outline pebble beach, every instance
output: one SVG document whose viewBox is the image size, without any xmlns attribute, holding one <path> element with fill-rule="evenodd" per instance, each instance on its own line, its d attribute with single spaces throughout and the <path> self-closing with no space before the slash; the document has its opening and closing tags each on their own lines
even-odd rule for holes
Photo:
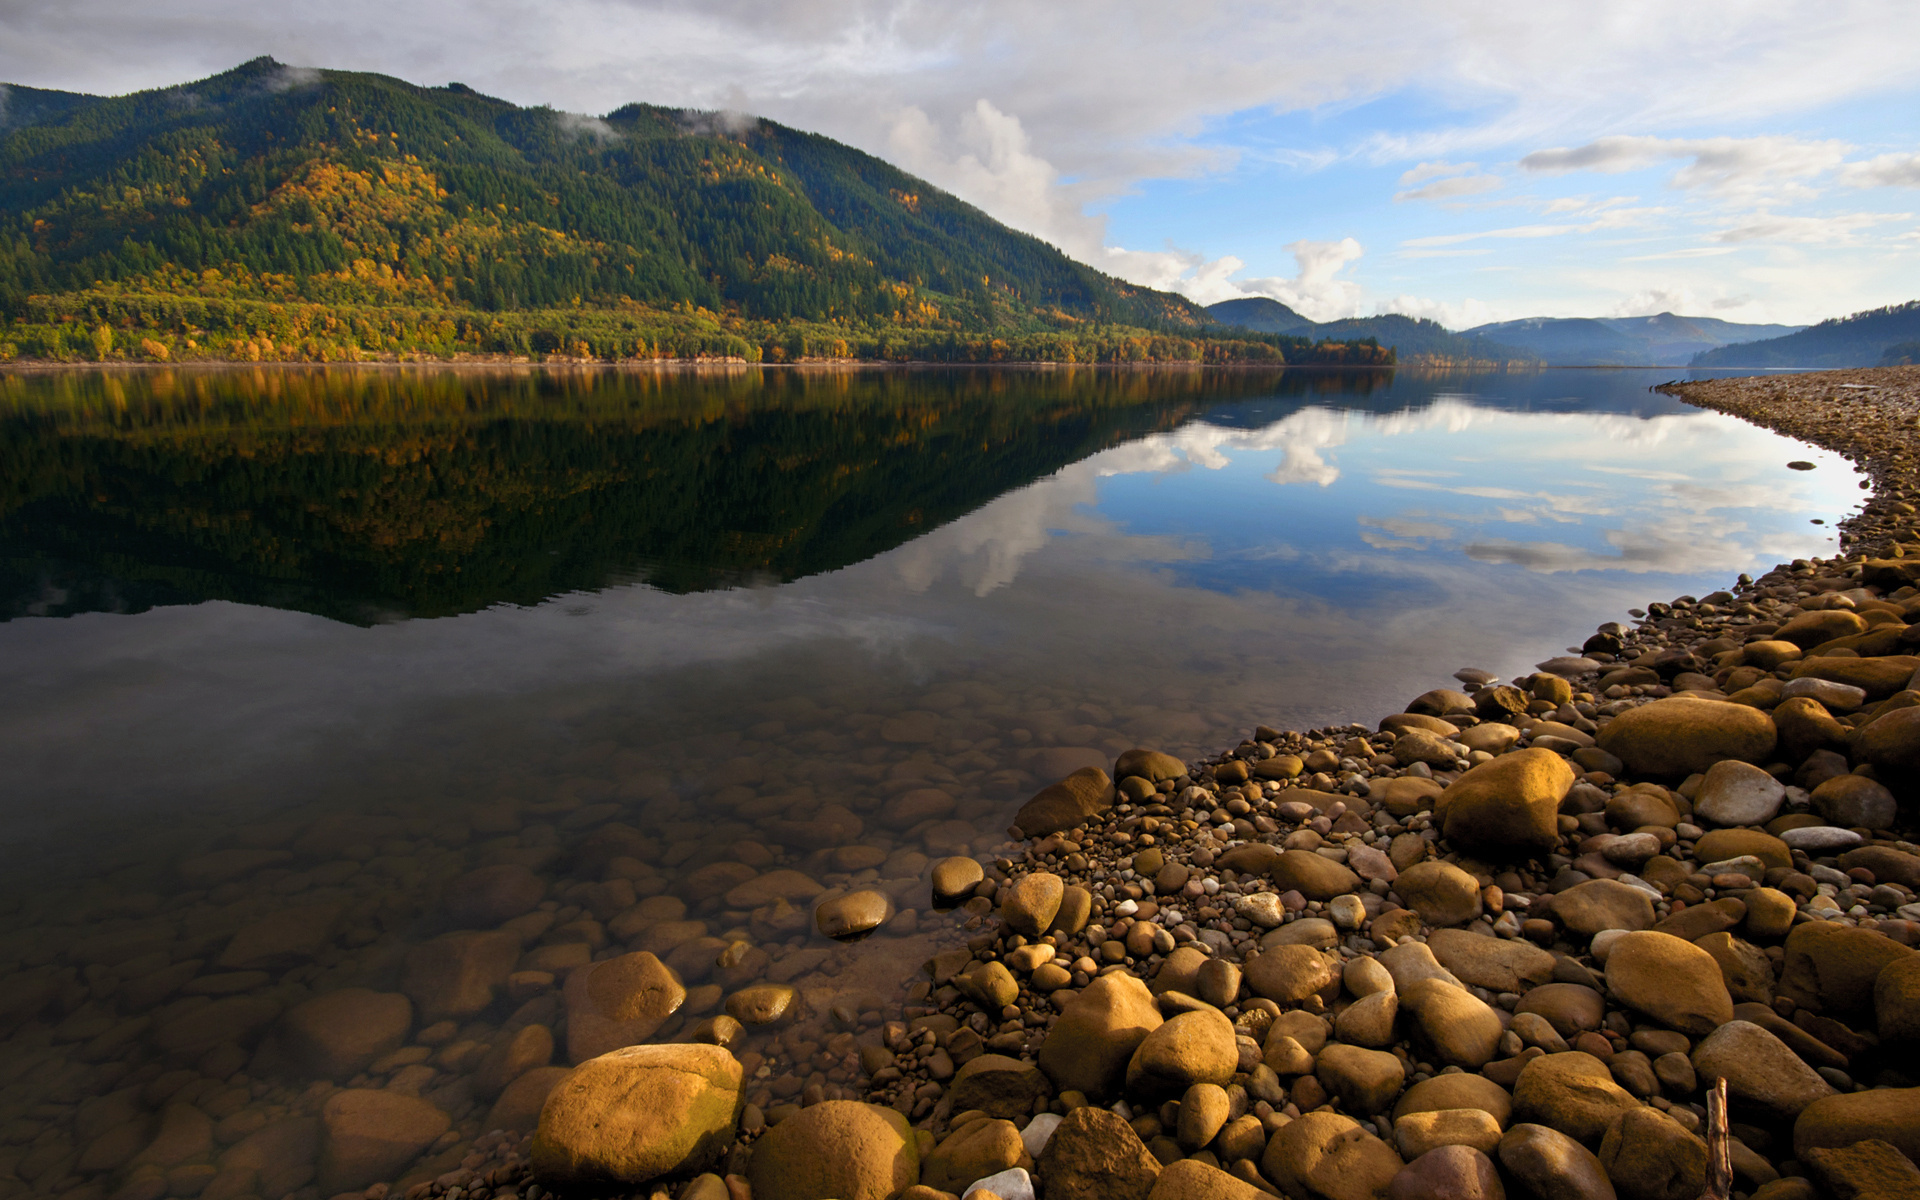
<svg viewBox="0 0 1920 1200">
<path fill-rule="evenodd" d="M 1503 1197 L 1801 1200 L 1920 1195 L 1920 440 L 1920 367 L 1668 384 L 1674 395 L 1851 457 L 1872 479 L 1861 511 L 1839 527 L 1839 551 L 1626 613 L 1512 678 L 1436 661 L 1432 688 L 1374 722 L 1300 730 L 1254 727 L 1230 750 L 1191 760 L 1147 748 L 1026 760 L 1032 796 L 982 836 L 979 781 L 1012 768 L 976 748 L 935 770 L 911 750 L 948 739 L 937 711 L 887 715 L 898 757 L 862 763 L 875 799 L 842 801 L 826 773 L 781 791 L 749 753 L 718 765 L 707 800 L 652 826 L 627 821 L 611 784 L 547 806 L 481 805 L 454 839 L 414 818 L 281 820 L 179 859 L 162 886 L 129 883 L 61 916 L 17 906 L 0 960 L 0 1195 L 88 1200 L 545 1200 L 549 1195 L 707 1200 L 1256 1200 L 1499 1200 Z M 374 871 L 416 886 L 412 909 L 355 888 Z M 647 795 L 649 766 L 610 755 L 610 776 Z"/>
</svg>

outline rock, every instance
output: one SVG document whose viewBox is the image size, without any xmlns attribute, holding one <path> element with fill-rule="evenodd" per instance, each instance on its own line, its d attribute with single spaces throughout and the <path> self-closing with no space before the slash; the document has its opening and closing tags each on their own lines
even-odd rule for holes
<svg viewBox="0 0 1920 1200">
<path fill-rule="evenodd" d="M 499 864 L 479 868 L 457 878 L 448 887 L 446 902 L 449 914 L 459 926 L 472 929 L 490 929 L 533 910 L 546 898 L 547 887 L 544 881 L 527 867 L 517 864 Z"/>
<path fill-rule="evenodd" d="M 487 1129 L 502 1129 L 520 1132 L 531 1132 L 535 1130 L 545 1103 L 559 1083 L 571 1073 L 567 1067 L 548 1066 L 533 1068 L 512 1081 L 502 1090 L 485 1118 L 484 1124 Z"/>
<path fill-rule="evenodd" d="M 966 1191 L 969 1184 L 1012 1168 L 1030 1169 L 1034 1164 L 1013 1122 L 1001 1119 L 972 1120 L 951 1133 L 922 1162 L 920 1181 L 936 1189 L 958 1194 Z"/>
<path fill-rule="evenodd" d="M 887 1200 L 918 1180 L 920 1162 L 915 1137 L 905 1118 L 894 1110 L 853 1101 L 830 1100 L 806 1107 L 772 1127 L 755 1143 L 746 1174 L 755 1200 L 819 1200 L 825 1196 L 845 1200 Z"/>
<path fill-rule="evenodd" d="M 1014 824 L 1029 837 L 1039 837 L 1077 827 L 1092 817 L 1109 809 L 1113 802 L 1112 780 L 1098 767 L 1082 767 L 1060 781 L 1043 789 L 1023 805 L 1015 816 Z"/>
<path fill-rule="evenodd" d="M 1243 967 L 1245 985 L 1257 995 L 1284 1005 L 1301 1003 L 1309 996 L 1321 993 L 1337 982 L 1336 961 L 1320 951 L 1304 945 L 1280 945 L 1264 951 L 1247 960 Z"/>
<path fill-rule="evenodd" d="M 1019 993 L 1019 986 L 1008 967 L 1002 961 L 994 960 L 978 966 L 966 973 L 955 977 L 952 982 L 985 1010 L 995 1011 L 1015 1003 Z"/>
<path fill-rule="evenodd" d="M 1709 1033 L 1733 1018 L 1732 1002 L 1718 964 L 1710 954 L 1691 943 L 1664 933 L 1648 930 L 1621 934 L 1608 952 L 1606 971 L 1608 990 L 1618 1001 L 1679 1031 L 1698 1036 Z"/>
<path fill-rule="evenodd" d="M 1034 1101 L 1048 1090 L 1046 1078 L 1033 1064 L 999 1054 L 981 1054 L 962 1065 L 949 1083 L 948 1090 L 955 1111 L 979 1110 L 994 1118 L 1007 1119 L 1023 1118 L 1032 1112 Z"/>
<path fill-rule="evenodd" d="M 1645 931 L 1655 923 L 1655 914 L 1652 897 L 1644 890 L 1611 879 L 1593 879 L 1576 885 L 1553 897 L 1551 908 L 1554 918 L 1572 932 L 1587 937 L 1609 930 Z"/>
<path fill-rule="evenodd" d="M 1911 956 L 1915 952 L 1876 931 L 1817 921 L 1796 925 L 1786 939 L 1784 960 L 1776 992 L 1800 1006 L 1849 1023 L 1871 1016 L 1874 1010 L 1874 985 L 1881 971 L 1889 963 Z"/>
<path fill-rule="evenodd" d="M 1147 1200 L 1267 1200 L 1269 1194 L 1233 1175 L 1194 1159 L 1182 1159 L 1166 1165 L 1160 1172 Z"/>
<path fill-rule="evenodd" d="M 484 1099 L 491 1099 L 498 1096 L 516 1079 L 528 1071 L 548 1066 L 551 1062 L 556 1042 L 547 1026 L 535 1023 L 527 1025 L 511 1035 L 501 1037 L 473 1069 L 471 1083 L 475 1096 Z"/>
<path fill-rule="evenodd" d="M 1523 1068 L 1513 1090 L 1515 1119 L 1523 1123 L 1546 1125 L 1584 1143 L 1597 1144 L 1617 1115 L 1639 1108 L 1639 1102 L 1612 1080 L 1609 1070 L 1600 1060 L 1579 1050 L 1536 1057 Z"/>
<path fill-rule="evenodd" d="M 1273 929 L 1280 927 L 1286 919 L 1286 909 L 1278 894 L 1271 892 L 1258 892 L 1243 896 L 1236 902 L 1236 911 L 1258 929 Z"/>
<path fill-rule="evenodd" d="M 1056 1128 L 1036 1166 L 1046 1185 L 1047 1200 L 1148 1200 L 1161 1167 L 1126 1120 L 1105 1109 L 1089 1106 L 1071 1110 Z"/>
<path fill-rule="evenodd" d="M 1910 954 L 1887 961 L 1877 976 L 1874 990 L 1875 1028 L 1882 1042 L 1920 1042 L 1920 954 Z"/>
<path fill-rule="evenodd" d="M 218 1161 L 222 1172 L 232 1171 L 252 1175 L 261 1194 L 286 1194 L 310 1183 L 313 1179 L 323 1133 L 322 1121 L 311 1117 L 288 1117 L 270 1123 L 251 1133 L 221 1154 Z"/>
<path fill-rule="evenodd" d="M 1115 764 L 1113 778 L 1117 780 L 1138 776 L 1156 784 L 1185 777 L 1187 773 L 1186 765 L 1174 756 L 1153 750 L 1135 748 L 1120 755 Z"/>
<path fill-rule="evenodd" d="M 1430 934 L 1427 945 L 1438 963 L 1465 983 L 1497 992 L 1522 992 L 1535 985 L 1545 984 L 1552 979 L 1554 960 L 1552 954 L 1524 940 L 1492 938 L 1462 930 L 1440 929 Z"/>
<path fill-rule="evenodd" d="M 1436 979 L 1416 981 L 1399 990 L 1400 1006 L 1410 1014 L 1422 1040 L 1431 1047 L 1436 1061 L 1473 1070 L 1479 1069 L 1495 1057 L 1504 1027 L 1493 1009 L 1465 990 Z"/>
<path fill-rule="evenodd" d="M 1164 1022 L 1146 986 L 1133 976 L 1118 972 L 1097 977 L 1063 1009 L 1039 1050 L 1038 1065 L 1053 1083 L 1056 1092 L 1078 1091 L 1098 1102 L 1118 1095 L 1129 1061 L 1147 1035 Z"/>
<path fill-rule="evenodd" d="M 285 909 L 243 927 L 236 933 L 217 960 L 217 965 L 226 970 L 240 971 L 283 967 L 315 958 L 330 944 L 339 929 L 345 910 L 341 904 L 318 904 Z"/>
<path fill-rule="evenodd" d="M 1835 1200 L 1920 1200 L 1920 1168 L 1888 1142 L 1877 1139 L 1869 1139 L 1841 1149 L 1815 1149 L 1808 1152 L 1809 1163 Z"/>
<path fill-rule="evenodd" d="M 154 1134 L 130 1161 L 129 1167 L 146 1166 L 171 1167 L 203 1156 L 212 1149 L 214 1123 L 199 1109 L 189 1104 L 174 1103 L 166 1106 L 162 1111 Z"/>
<path fill-rule="evenodd" d="M 1862 690 L 1870 700 L 1884 700 L 1904 689 L 1920 665 L 1920 660 L 1908 655 L 1890 655 L 1873 657 L 1806 657 L 1789 667 L 1790 679 L 1797 680 L 1810 678 L 1838 683 Z"/>
<path fill-rule="evenodd" d="M 576 1065 L 622 1047 L 637 1045 L 653 1035 L 685 1001 L 687 993 L 677 975 L 653 954 L 642 950 L 574 970 L 569 974 L 563 993 L 567 1014 L 567 1046 L 569 1059 Z"/>
<path fill-rule="evenodd" d="M 1331 1044 L 1321 1051 L 1316 1062 L 1315 1075 L 1329 1093 L 1349 1112 L 1370 1116 L 1388 1109 L 1404 1087 L 1406 1072 L 1400 1059 L 1390 1053 L 1343 1044 Z"/>
<path fill-rule="evenodd" d="M 1403 1167 L 1388 1186 L 1387 1200 L 1505 1200 L 1505 1192 L 1494 1164 L 1481 1149 L 1457 1144 L 1434 1148 Z"/>
<path fill-rule="evenodd" d="M 1177 1125 L 1177 1141 L 1189 1153 L 1205 1147 L 1212 1142 L 1231 1117 L 1231 1101 L 1225 1090 L 1217 1085 L 1203 1083 L 1189 1087 L 1180 1100 Z"/>
<path fill-rule="evenodd" d="M 1640 1108 L 1621 1115 L 1604 1134 L 1598 1157 L 1618 1195 L 1629 1200 L 1698 1200 L 1705 1185 L 1707 1150 L 1703 1140 L 1681 1128 L 1673 1119 L 1653 1108 Z"/>
<path fill-rule="evenodd" d="M 1183 1092 L 1195 1083 L 1226 1084 L 1237 1070 L 1238 1056 L 1232 1023 L 1215 1009 L 1179 1013 L 1148 1033 L 1136 1049 L 1127 1066 L 1125 1084 L 1128 1093 L 1163 1094 Z"/>
<path fill-rule="evenodd" d="M 1348 960 L 1342 970 L 1342 985 L 1356 1000 L 1378 992 L 1393 992 L 1396 986 L 1391 974 L 1377 959 L 1369 955 Z"/>
<path fill-rule="evenodd" d="M 1422 762 L 1439 769 L 1451 769 L 1463 754 L 1458 744 L 1443 736 L 1419 730 L 1407 730 L 1393 743 L 1394 758 L 1403 765 Z"/>
<path fill-rule="evenodd" d="M 1850 850 L 1840 856 L 1839 865 L 1842 870 L 1851 870 L 1857 866 L 1873 872 L 1877 882 L 1898 884 L 1911 890 L 1920 891 L 1920 857 L 1885 845 L 1869 845 Z"/>
<path fill-rule="evenodd" d="M 1836 1092 L 1819 1074 L 1771 1032 L 1746 1020 L 1730 1020 L 1709 1034 L 1694 1049 L 1690 1059 L 1699 1080 L 1726 1079 L 1729 1095 L 1735 1102 L 1756 1107 L 1770 1120 L 1791 1121 L 1812 1102 Z"/>
<path fill-rule="evenodd" d="M 1802 850 L 1815 857 L 1838 850 L 1844 850 L 1859 845 L 1862 840 L 1861 836 L 1851 830 L 1830 825 L 1796 826 L 1782 830 L 1778 836 L 1792 850 Z"/>
<path fill-rule="evenodd" d="M 1378 1049 L 1391 1045 L 1395 1039 L 1395 1023 L 1398 1011 L 1398 1001 L 1394 992 L 1389 989 L 1368 994 L 1341 1011 L 1336 1019 L 1336 1033 L 1340 1041 L 1359 1046 Z"/>
<path fill-rule="evenodd" d="M 984 870 L 979 862 L 971 858 L 955 856 L 942 859 L 933 866 L 931 873 L 932 897 L 936 907 L 950 907 L 964 901 L 984 878 Z"/>
<path fill-rule="evenodd" d="M 1351 1118 L 1328 1112 L 1309 1112 L 1273 1132 L 1260 1162 L 1262 1173 L 1293 1200 L 1385 1200 L 1387 1189 L 1404 1164 L 1389 1145 L 1365 1131 Z"/>
<path fill-rule="evenodd" d="M 1736 760 L 1726 760 L 1715 764 L 1708 769 L 1694 800 L 1694 812 L 1697 817 L 1721 826 L 1758 826 L 1772 820 L 1785 802 L 1785 786 L 1765 771 L 1748 763 Z"/>
<path fill-rule="evenodd" d="M 724 1006 L 726 1014 L 744 1026 L 754 1027 L 778 1024 L 794 1014 L 798 995 L 792 986 L 784 984 L 760 984 L 741 989 L 726 998 Z"/>
<path fill-rule="evenodd" d="M 1309 850 L 1285 850 L 1269 867 L 1269 876 L 1281 891 L 1297 890 L 1309 900 L 1325 901 L 1356 890 L 1360 887 L 1358 875 L 1343 865 Z"/>
<path fill-rule="evenodd" d="M 1634 829 L 1650 826 L 1672 828 L 1679 822 L 1679 812 L 1666 790 L 1656 785 L 1637 785 L 1608 799 L 1604 811 L 1609 823 L 1617 828 Z"/>
<path fill-rule="evenodd" d="M 540 1178 L 574 1184 L 603 1183 L 641 1184 L 665 1174 L 698 1171 L 716 1162 L 732 1141 L 744 1102 L 742 1065 L 725 1049 L 709 1044 L 625 1046 L 577 1066 L 551 1093 L 541 1113 L 529 1155 Z"/>
<path fill-rule="evenodd" d="M 1600 733 L 1596 744 L 1623 761 L 1633 774 L 1677 778 L 1707 771 L 1716 763 L 1728 759 L 1763 763 L 1774 750 L 1777 732 L 1767 713 L 1743 705 L 1688 697 L 1670 697 L 1637 707 L 1615 717 Z"/>
<path fill-rule="evenodd" d="M 393 1179 L 452 1126 L 450 1116 L 425 1100 L 384 1090 L 352 1089 L 334 1093 L 323 1106 L 321 1117 L 324 1133 L 316 1183 L 326 1196 L 363 1189 L 374 1182 Z"/>
<path fill-rule="evenodd" d="M 1065 883 L 1058 875 L 1043 871 L 1027 874 L 1001 891 L 1000 917 L 1015 931 L 1031 939 L 1039 937 L 1048 927 L 1060 907 Z"/>
<path fill-rule="evenodd" d="M 1790 867 L 1792 863 L 1791 854 L 1786 845 L 1777 838 L 1758 830 L 1739 828 L 1724 828 L 1710 831 L 1695 842 L 1695 859 L 1704 864 L 1750 856 L 1758 859 L 1767 867 Z"/>
<path fill-rule="evenodd" d="M 268 996 L 250 994 L 223 997 L 210 1003 L 187 1009 L 155 1026 L 151 1036 L 154 1048 L 165 1054 L 195 1057 L 217 1046 L 228 1044 L 247 1045 L 279 1016 L 279 1004 Z"/>
<path fill-rule="evenodd" d="M 1599 1030 L 1604 1014 L 1604 999 L 1596 989 L 1580 984 L 1557 982 L 1536 987 L 1524 995 L 1516 1009 L 1516 1013 L 1536 1013 L 1547 1019 L 1561 1037 L 1572 1040 L 1581 1033 Z"/>
<path fill-rule="evenodd" d="M 1816 1100 L 1803 1109 L 1793 1125 L 1793 1147 L 1796 1157 L 1806 1162 L 1810 1149 L 1845 1147 L 1872 1137 L 1888 1142 L 1910 1159 L 1920 1159 L 1920 1087 L 1876 1088 L 1865 1091 L 1835 1095 Z"/>
<path fill-rule="evenodd" d="M 1265 949 L 1293 945 L 1304 946 L 1317 950 L 1326 951 L 1334 949 L 1340 941 L 1339 931 L 1332 921 L 1322 918 L 1301 916 L 1261 938 L 1261 947 Z"/>
<path fill-rule="evenodd" d="M 1773 976 L 1772 965 L 1766 954 L 1757 947 L 1726 932 L 1718 932 L 1695 939 L 1694 944 L 1712 957 L 1720 969 L 1722 978 L 1735 1004 L 1752 1002 L 1771 1005 Z"/>
<path fill-rule="evenodd" d="M 1870 764 L 1878 771 L 1895 777 L 1910 776 L 1920 769 L 1920 709 L 1908 707 L 1886 713 L 1859 729 L 1853 739 L 1853 750 L 1856 756 Z"/>
<path fill-rule="evenodd" d="M 366 1069 L 374 1060 L 399 1047 L 412 1026 L 412 1005 L 405 996 L 362 988 L 345 988 L 315 997 L 289 1010 L 282 1019 L 277 1033 L 283 1050 L 310 1076 L 344 1080 Z"/>
<path fill-rule="evenodd" d="M 457 932 L 434 938 L 413 948 L 406 957 L 399 988 L 413 1002 L 418 1020 L 424 1024 L 471 1016 L 488 1008 L 522 953 L 519 936 L 509 931 L 486 932 Z"/>
<path fill-rule="evenodd" d="M 1472 1110 L 1487 1114 L 1504 1130 L 1512 1115 L 1512 1097 L 1506 1089 L 1482 1075 L 1467 1073 L 1437 1075 L 1415 1083 L 1404 1092 L 1394 1109 L 1393 1120 L 1395 1124 L 1417 1114 L 1465 1110 Z"/>
<path fill-rule="evenodd" d="M 1439 927 L 1461 924 L 1481 915 L 1480 885 L 1474 877 L 1453 864 L 1442 860 L 1429 860 L 1414 865 L 1399 875 L 1396 888 L 1406 905 L 1419 914 L 1427 924 Z"/>
<path fill-rule="evenodd" d="M 1745 898 L 1747 905 L 1746 928 L 1753 936 L 1771 938 L 1784 936 L 1789 930 L 1797 910 L 1793 898 L 1773 888 L 1759 887 L 1749 891 Z"/>
<path fill-rule="evenodd" d="M 1552 847 L 1559 840 L 1556 821 L 1559 805 L 1574 782 L 1573 771 L 1559 755 L 1541 747 L 1506 753 L 1466 771 L 1446 789 L 1435 803 L 1435 814 L 1445 837 L 1461 850 L 1496 857 L 1513 857 Z"/>
<path fill-rule="evenodd" d="M 815 925 L 823 935 L 836 940 L 850 940 L 866 935 L 882 925 L 894 915 L 894 908 L 890 897 L 876 889 L 861 889 L 817 905 L 814 914 Z"/>
<path fill-rule="evenodd" d="M 1804 651 L 1838 638 L 1854 636 L 1864 633 L 1868 627 L 1864 619 L 1856 612 L 1845 609 L 1826 609 L 1799 614 L 1784 623 L 1771 636 L 1771 640 L 1787 642 Z"/>
<path fill-rule="evenodd" d="M 1772 709 L 1771 716 L 1778 731 L 1778 753 L 1789 762 L 1804 762 L 1815 752 L 1836 752 L 1844 754 L 1848 751 L 1851 729 L 1836 720 L 1825 706 L 1810 698 L 1801 697 L 1782 701 Z"/>
<path fill-rule="evenodd" d="M 1397 990 L 1403 991 L 1414 982 L 1424 979 L 1437 979 L 1458 986 L 1461 981 L 1437 962 L 1427 944 L 1419 942 L 1404 942 L 1377 955 L 1377 960 L 1388 972 Z"/>
<path fill-rule="evenodd" d="M 766 872 L 734 886 L 725 893 L 724 902 L 729 909 L 750 910 L 782 901 L 792 904 L 807 903 L 826 889 L 808 875 L 796 870 L 784 868 Z"/>
<path fill-rule="evenodd" d="M 1616 1193 L 1598 1157 L 1577 1141 L 1552 1128 L 1538 1124 L 1524 1123 L 1513 1127 L 1503 1136 L 1497 1152 L 1501 1164 L 1510 1175 L 1536 1196 L 1585 1200 L 1615 1200 Z"/>
<path fill-rule="evenodd" d="M 1394 1119 L 1393 1126 L 1396 1147 L 1402 1158 L 1410 1162 L 1435 1149 L 1445 1146 L 1467 1146 L 1486 1154 L 1494 1153 L 1502 1137 L 1502 1126 L 1491 1114 L 1476 1108 L 1463 1108 L 1416 1112 Z"/>
</svg>

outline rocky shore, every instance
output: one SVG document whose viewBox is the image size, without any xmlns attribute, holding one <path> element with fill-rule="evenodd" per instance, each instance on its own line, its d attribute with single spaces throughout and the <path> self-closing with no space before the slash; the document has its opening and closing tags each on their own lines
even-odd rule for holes
<svg viewBox="0 0 1920 1200">
<path fill-rule="evenodd" d="M 1511 681 L 1468 667 L 1379 722 L 1294 732 L 1258 726 L 1228 752 L 1192 761 L 1117 741 L 1120 720 L 1082 698 L 969 692 L 892 713 L 830 707 L 756 714 L 744 738 L 667 757 L 601 742 L 512 776 L 478 763 L 447 783 L 459 806 L 291 811 L 9 912 L 0 957 L 0 1199 L 121 1200 L 530 1200 L 625 1196 L 702 1200 L 1182 1200 L 1470 1200 L 1511 1196 L 1787 1200 L 1920 1195 L 1920 689 L 1919 368 L 1678 385 L 1685 398 L 1851 455 L 1875 483 L 1834 559 L 1794 562 L 1708 595 L 1655 604 Z M 699 770 L 691 796 L 662 782 Z"/>
</svg>

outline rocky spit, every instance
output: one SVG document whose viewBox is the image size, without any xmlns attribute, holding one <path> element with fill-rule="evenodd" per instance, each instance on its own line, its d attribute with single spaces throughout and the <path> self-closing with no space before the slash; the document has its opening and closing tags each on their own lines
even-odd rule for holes
<svg viewBox="0 0 1920 1200">
<path fill-rule="evenodd" d="M 180 860 L 172 898 L 125 890 L 99 902 L 114 919 L 19 930 L 0 949 L 0 1195 L 78 1200 L 533 1200 L 623 1196 L 734 1200 L 1183 1200 L 1481 1200 L 1500 1197 L 1767 1200 L 1920 1195 L 1920 844 L 1920 584 L 1919 369 L 1675 385 L 1682 396 L 1850 455 L 1875 485 L 1833 559 L 1796 561 L 1711 594 L 1652 605 L 1511 681 L 1469 667 L 1372 726 L 1254 730 L 1229 752 L 1193 762 L 1143 748 L 1060 772 L 1019 809 L 1005 838 L 977 838 L 914 758 L 890 766 L 880 841 L 846 805 L 765 787 L 750 755 L 719 769 L 704 838 L 692 811 L 655 830 L 622 823 L 612 802 L 475 810 L 455 851 L 425 828 L 296 821 Z M 388 914 L 354 882 L 376 868 L 432 891 L 422 914 Z M 937 716 L 894 715 L 888 742 L 933 743 Z M 294 902 L 252 908 L 263 883 Z"/>
</svg>

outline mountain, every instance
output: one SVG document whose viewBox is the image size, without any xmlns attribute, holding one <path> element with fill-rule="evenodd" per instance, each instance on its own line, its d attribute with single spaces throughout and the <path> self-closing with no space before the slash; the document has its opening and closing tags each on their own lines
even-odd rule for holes
<svg viewBox="0 0 1920 1200">
<path fill-rule="evenodd" d="M 1699 353 L 1734 342 L 1773 337 L 1798 331 L 1802 326 L 1736 324 L 1712 318 L 1686 317 L 1666 312 L 1655 316 L 1628 318 L 1530 318 L 1484 325 L 1467 330 L 1463 336 L 1522 349 L 1555 366 L 1667 366 L 1683 364 Z"/>
<path fill-rule="evenodd" d="M 713 356 L 775 361 L 811 357 L 975 359 L 1285 361 L 1382 359 L 1375 347 L 1315 349 L 1304 340 L 1226 332 L 1192 301 L 1111 278 L 878 159 L 828 139 L 757 119 L 635 104 L 598 118 L 521 107 L 456 84 L 430 89 L 375 74 L 291 69 L 264 57 L 198 83 L 113 98 L 22 88 L 5 89 L 0 125 L 0 357 L 338 359 L 478 355 L 616 359 Z"/>
<path fill-rule="evenodd" d="M 1690 364 L 1696 367 L 1739 368 L 1793 367 L 1802 368 L 1868 367 L 1882 364 L 1883 358 L 1902 358 L 1898 345 L 1920 340 L 1920 301 L 1912 301 L 1821 322 L 1786 336 L 1722 347 L 1697 355 Z M 1910 346 L 1903 353 L 1911 357 Z"/>
<path fill-rule="evenodd" d="M 1210 305 L 1205 309 L 1212 317 L 1223 324 L 1267 333 L 1286 334 L 1304 328 L 1312 327 L 1315 323 L 1279 301 L 1266 297 L 1243 297 Z"/>
<path fill-rule="evenodd" d="M 1469 340 L 1432 321 L 1395 314 L 1322 323 L 1314 322 L 1281 303 L 1266 297 L 1242 297 L 1207 306 L 1206 312 L 1224 325 L 1273 334 L 1347 342 L 1372 341 L 1395 352 L 1401 362 L 1416 360 L 1432 363 L 1533 362 L 1532 354 L 1488 341 Z"/>
</svg>

